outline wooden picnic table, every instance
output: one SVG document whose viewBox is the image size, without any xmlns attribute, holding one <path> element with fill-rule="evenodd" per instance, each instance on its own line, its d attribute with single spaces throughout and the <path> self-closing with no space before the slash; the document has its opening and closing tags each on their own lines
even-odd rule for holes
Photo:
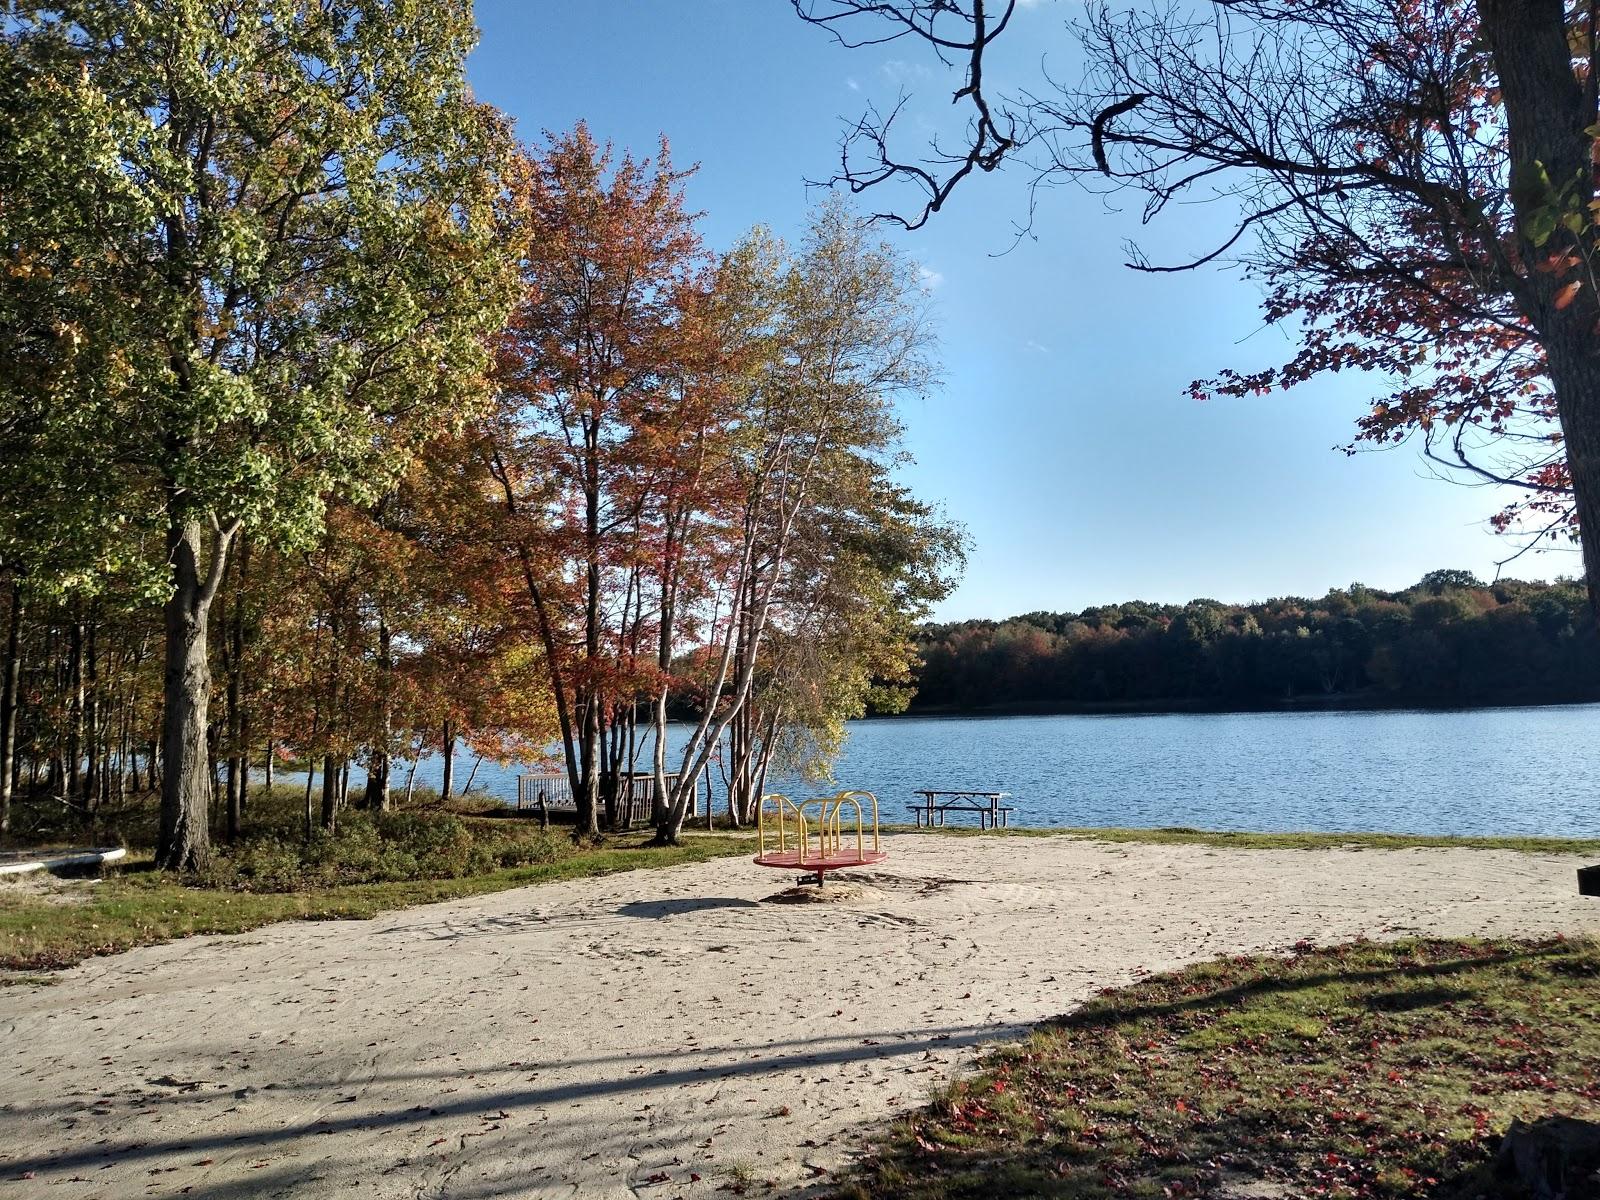
<svg viewBox="0 0 1600 1200">
<path fill-rule="evenodd" d="M 947 813 L 978 813 L 981 828 L 1006 827 L 1013 808 L 999 803 L 1011 795 L 1006 791 L 991 791 L 919 789 L 915 792 L 923 801 L 909 806 L 918 827 L 944 826 Z"/>
</svg>

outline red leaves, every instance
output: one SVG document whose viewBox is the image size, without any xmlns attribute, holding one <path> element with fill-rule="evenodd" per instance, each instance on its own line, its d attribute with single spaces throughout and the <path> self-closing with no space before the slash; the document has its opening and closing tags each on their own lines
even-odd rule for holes
<svg viewBox="0 0 1600 1200">
<path fill-rule="evenodd" d="M 1363 214 L 1359 200 L 1351 202 L 1356 229 L 1344 234 L 1335 226 L 1307 229 L 1298 242 L 1284 236 L 1255 274 L 1268 285 L 1262 311 L 1267 325 L 1298 321 L 1296 350 L 1280 367 L 1245 372 L 1229 370 L 1189 385 L 1188 394 L 1198 400 L 1217 394 L 1244 398 L 1294 386 L 1321 375 L 1359 371 L 1369 376 L 1378 401 L 1358 423 L 1356 444 L 1391 445 L 1418 435 L 1449 462 L 1459 451 L 1492 475 L 1541 486 L 1526 477 L 1531 457 L 1522 447 L 1557 424 L 1539 335 L 1516 307 L 1511 279 L 1541 274 L 1554 278 L 1554 312 L 1566 311 L 1581 295 L 1581 259 L 1565 246 L 1524 263 L 1519 239 L 1509 216 L 1486 195 L 1447 215 L 1428 204 L 1399 200 L 1392 208 Z M 1475 93 L 1460 96 L 1457 128 L 1495 130 L 1494 96 Z M 1357 157 L 1393 144 L 1412 148 L 1420 134 L 1413 128 L 1353 131 Z M 1499 527 L 1514 528 L 1526 509 L 1566 505 L 1565 497 L 1535 491 L 1529 502 L 1503 515 Z"/>
</svg>

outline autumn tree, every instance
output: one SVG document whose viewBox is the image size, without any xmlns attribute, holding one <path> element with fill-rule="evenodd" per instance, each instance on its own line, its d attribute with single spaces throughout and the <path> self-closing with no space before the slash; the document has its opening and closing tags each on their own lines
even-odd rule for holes
<svg viewBox="0 0 1600 1200">
<path fill-rule="evenodd" d="M 1600 613 L 1600 381 L 1596 372 L 1595 200 L 1596 42 L 1592 7 L 1560 0 L 1329 0 L 1216 0 L 1201 8 L 1093 6 L 1073 28 L 1086 56 L 1083 79 L 998 94 L 983 68 L 996 38 L 1015 35 L 1016 4 L 934 0 L 793 0 L 800 16 L 854 45 L 918 41 L 961 76 L 955 98 L 971 115 L 960 145 L 908 157 L 899 146 L 895 110 L 869 113 L 848 133 L 841 181 L 857 191 L 897 182 L 915 190 L 908 211 L 884 214 L 914 228 L 937 212 L 964 177 L 1016 161 L 1037 186 L 1068 178 L 1144 195 L 1146 219 L 1191 198 L 1219 198 L 1238 214 L 1232 234 L 1190 261 L 1152 264 L 1135 250 L 1129 265 L 1145 271 L 1182 270 L 1217 261 L 1240 262 L 1265 285 L 1268 322 L 1298 324 L 1299 351 L 1279 369 L 1225 374 L 1195 391 L 1245 392 L 1297 383 L 1326 372 L 1357 368 L 1377 375 L 1379 395 L 1357 438 L 1380 443 L 1420 435 L 1427 453 L 1449 468 L 1525 489 L 1530 498 L 1500 516 L 1504 526 L 1531 512 L 1551 534 L 1575 520 L 1592 600 Z"/>
<path fill-rule="evenodd" d="M 700 778 L 729 726 L 746 710 L 762 665 L 769 625 L 784 590 L 829 582 L 820 577 L 796 581 L 792 567 L 796 549 L 806 542 L 849 462 L 884 462 L 893 455 L 899 428 L 893 406 L 898 399 L 929 388 L 933 377 L 921 289 L 912 266 L 888 246 L 874 241 L 847 206 L 831 202 L 816 213 L 798 252 L 750 275 L 754 311 L 767 314 L 763 360 L 743 377 L 739 439 L 731 477 L 736 490 L 718 589 L 708 596 L 700 668 L 691 684 L 700 696 L 700 714 L 682 743 L 677 783 L 657 827 L 658 842 L 676 841 Z"/>
<path fill-rule="evenodd" d="M 532 621 L 514 559 L 494 538 L 496 491 L 474 432 L 464 431 L 431 440 L 389 492 L 370 504 L 336 501 L 327 511 L 323 540 L 312 550 L 272 552 L 250 585 L 252 604 L 262 614 L 246 665 L 252 723 L 308 764 L 306 830 L 334 829 L 347 805 L 387 811 L 399 784 L 394 772 L 395 761 L 434 752 L 445 755 L 444 800 L 465 783 L 448 769 L 458 745 L 499 760 L 540 754 L 555 730 L 541 659 L 529 652 Z M 365 771 L 366 784 L 358 793 L 347 784 L 353 764 Z M 321 769 L 320 804 L 310 780 Z"/>
<path fill-rule="evenodd" d="M 616 154 L 579 126 L 530 159 L 517 193 L 526 208 L 522 298 L 499 345 L 500 409 L 487 438 L 507 516 L 519 530 L 516 537 L 558 712 L 562 746 L 581 831 L 598 829 L 604 777 L 617 775 L 615 745 L 606 740 L 616 712 L 632 714 L 640 694 L 654 689 L 642 673 L 655 658 L 641 652 L 649 621 L 660 619 L 660 597 L 645 594 L 648 582 L 662 585 L 671 603 L 697 479 L 707 431 L 701 395 L 706 351 L 700 319 L 710 264 L 682 199 L 683 174 L 673 169 L 665 142 L 654 161 Z"/>
<path fill-rule="evenodd" d="M 27 103 L 25 135 L 0 145 L 0 172 L 8 181 L 3 244 L 11 279 L 45 273 L 63 294 L 82 293 L 108 305 L 90 324 L 50 326 L 56 339 L 81 337 L 105 363 L 106 386 L 76 390 L 65 375 L 38 413 L 33 438 L 46 458 L 82 448 L 76 468 L 116 478 L 131 511 L 149 514 L 164 529 L 166 582 L 162 800 L 158 863 L 188 869 L 208 860 L 209 618 L 240 532 L 288 543 L 314 541 L 329 494 L 378 495 L 421 437 L 458 418 L 481 398 L 485 338 L 506 311 L 508 275 L 492 219 L 505 140 L 499 120 L 468 96 L 462 66 L 475 34 L 466 0 L 334 0 L 316 5 L 274 0 L 205 7 L 168 0 L 15 5 L 4 31 L 4 92 Z M 71 214 L 51 232 L 50 211 Z"/>
<path fill-rule="evenodd" d="M 729 724 L 724 762 L 730 810 L 737 821 L 753 821 L 770 772 L 827 779 L 846 738 L 846 722 L 866 715 L 904 712 L 917 687 L 916 625 L 950 590 L 963 562 L 962 532 L 889 478 L 887 464 L 874 455 L 839 454 L 818 486 L 810 515 L 800 526 L 769 616 L 761 657 L 747 703 Z"/>
</svg>

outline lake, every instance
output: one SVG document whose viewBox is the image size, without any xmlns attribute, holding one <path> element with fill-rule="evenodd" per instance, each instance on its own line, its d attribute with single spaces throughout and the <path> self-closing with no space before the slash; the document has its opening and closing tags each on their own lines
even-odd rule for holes
<svg viewBox="0 0 1600 1200">
<path fill-rule="evenodd" d="M 1190 714 L 912 717 L 855 722 L 835 774 L 840 784 L 876 792 L 886 821 L 903 821 L 915 788 L 999 789 L 1011 792 L 1015 824 L 1035 826 L 1175 826 L 1254 831 L 1378 831 L 1435 834 L 1600 836 L 1600 704 L 1469 710 Z M 473 788 L 514 801 L 516 767 L 482 762 Z M 441 763 L 437 756 L 419 763 L 417 783 L 437 787 Z M 472 769 L 472 755 L 461 755 L 455 769 L 458 788 Z M 821 787 L 790 784 L 792 794 L 811 794 Z"/>
</svg>

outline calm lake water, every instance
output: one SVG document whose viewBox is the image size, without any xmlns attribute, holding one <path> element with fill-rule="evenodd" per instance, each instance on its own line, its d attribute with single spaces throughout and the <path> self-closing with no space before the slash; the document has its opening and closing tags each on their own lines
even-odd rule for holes
<svg viewBox="0 0 1600 1200">
<path fill-rule="evenodd" d="M 1441 834 L 1600 835 L 1600 704 L 1478 710 L 1085 716 L 915 717 L 856 722 L 835 773 L 840 784 L 876 792 L 886 820 L 903 821 L 914 788 L 997 789 L 1012 792 L 1016 824 L 1039 826 L 1178 826 L 1251 831 L 1378 831 Z M 514 801 L 516 765 L 503 767 L 485 760 L 473 788 Z M 441 763 L 437 757 L 419 763 L 417 783 L 437 787 Z M 472 769 L 472 756 L 463 755 L 455 767 L 458 788 Z M 799 783 L 789 794 L 810 794 L 823 789 Z"/>
</svg>

